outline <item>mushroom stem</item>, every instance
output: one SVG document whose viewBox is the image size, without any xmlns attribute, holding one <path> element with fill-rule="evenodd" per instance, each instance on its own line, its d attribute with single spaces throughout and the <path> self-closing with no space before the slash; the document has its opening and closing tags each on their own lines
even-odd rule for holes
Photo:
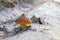
<svg viewBox="0 0 60 40">
<path fill-rule="evenodd" d="M 26 29 L 26 24 L 20 24 L 20 26 L 22 29 Z"/>
</svg>

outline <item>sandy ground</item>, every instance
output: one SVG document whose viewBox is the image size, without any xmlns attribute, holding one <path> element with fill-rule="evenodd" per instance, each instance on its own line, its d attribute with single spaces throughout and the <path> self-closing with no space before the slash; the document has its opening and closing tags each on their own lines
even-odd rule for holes
<svg viewBox="0 0 60 40">
<path fill-rule="evenodd" d="M 44 24 L 40 25 L 39 24 L 32 24 L 32 26 L 31 29 L 36 29 L 36 31 L 31 31 L 31 30 L 28 30 L 28 31 L 22 33 L 19 33 L 18 35 L 12 37 L 9 37 L 5 39 L 0 39 L 0 40 L 60 40 L 60 31 L 59 30 L 60 30 L 60 11 L 59 10 L 60 10 L 60 6 L 59 6 L 60 4 L 58 4 L 54 2 L 49 1 L 45 2 L 45 3 L 36 7 L 34 10 L 31 11 L 31 12 L 29 12 L 29 14 L 26 16 L 30 18 L 34 15 L 38 18 L 39 17 L 41 18 L 41 20 Z M 6 20 L 7 17 L 6 16 L 1 17 L 2 16 L 2 13 L 4 14 L 5 13 L 5 15 L 7 15 L 9 18 L 10 19 L 10 17 L 12 16 L 14 20 L 16 17 L 20 16 L 23 12 L 22 11 L 19 11 L 19 9 L 18 8 L 16 8 L 12 11 L 9 9 L 8 13 L 9 13 L 9 16 L 6 13 L 5 11 L 1 12 L 1 16 L 0 17 L 1 17 L 1 20 L 3 20 L 3 21 Z M 13 16 L 13 14 L 15 14 L 16 16 Z M 9 11 L 11 12 L 10 14 Z M 12 14 L 12 13 L 14 13 Z M 22 13 L 20 14 L 20 13 Z M 17 13 L 17 14 L 16 13 Z M 3 19 L 4 18 L 4 19 Z"/>
</svg>

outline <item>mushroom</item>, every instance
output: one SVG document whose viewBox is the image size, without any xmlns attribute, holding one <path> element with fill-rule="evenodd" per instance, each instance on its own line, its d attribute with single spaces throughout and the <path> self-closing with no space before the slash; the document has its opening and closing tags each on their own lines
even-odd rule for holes
<svg viewBox="0 0 60 40">
<path fill-rule="evenodd" d="M 32 22 L 29 18 L 25 17 L 24 13 L 22 16 L 18 17 L 15 21 L 16 24 L 20 24 L 20 28 L 25 29 L 31 28 L 30 27 L 29 23 L 30 25 Z M 27 26 L 28 24 L 29 26 Z"/>
</svg>

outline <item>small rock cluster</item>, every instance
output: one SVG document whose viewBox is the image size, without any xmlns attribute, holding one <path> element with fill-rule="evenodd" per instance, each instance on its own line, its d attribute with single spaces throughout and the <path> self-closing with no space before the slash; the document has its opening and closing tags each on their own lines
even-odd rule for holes
<svg viewBox="0 0 60 40">
<path fill-rule="evenodd" d="M 37 23 L 42 24 L 40 17 L 38 18 L 37 19 L 34 15 L 31 19 L 32 21 L 32 23 Z"/>
</svg>

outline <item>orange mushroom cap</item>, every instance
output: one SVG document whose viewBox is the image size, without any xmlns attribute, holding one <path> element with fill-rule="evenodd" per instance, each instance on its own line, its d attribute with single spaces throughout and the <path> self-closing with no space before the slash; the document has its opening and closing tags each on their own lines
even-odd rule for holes
<svg viewBox="0 0 60 40">
<path fill-rule="evenodd" d="M 32 22 L 30 19 L 24 16 L 21 16 L 17 18 L 15 22 L 17 24 L 22 24 L 26 25 L 27 24 L 31 24 Z"/>
</svg>

